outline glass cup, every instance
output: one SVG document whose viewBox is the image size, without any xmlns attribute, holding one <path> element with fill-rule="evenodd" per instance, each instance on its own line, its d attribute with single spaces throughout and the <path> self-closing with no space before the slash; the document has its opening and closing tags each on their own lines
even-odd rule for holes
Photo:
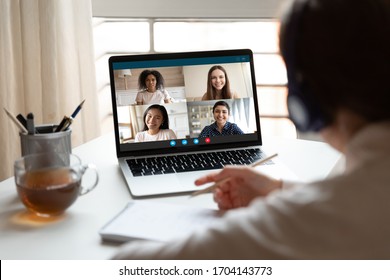
<svg viewBox="0 0 390 280">
<path fill-rule="evenodd" d="M 80 158 L 73 154 L 65 153 L 54 153 L 51 152 L 47 153 L 26 155 L 14 162 L 14 173 L 17 190 L 19 196 L 24 205 L 31 211 L 39 216 L 47 217 L 60 215 L 75 202 L 78 197 L 87 193 L 94 189 L 98 183 L 99 179 L 98 173 L 96 167 L 90 164 L 82 164 Z M 93 171 L 93 183 L 88 187 L 82 186 L 82 178 L 87 170 Z"/>
</svg>

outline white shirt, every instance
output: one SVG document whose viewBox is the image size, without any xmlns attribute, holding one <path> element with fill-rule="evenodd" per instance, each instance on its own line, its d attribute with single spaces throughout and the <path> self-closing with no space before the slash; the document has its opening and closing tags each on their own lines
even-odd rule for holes
<svg viewBox="0 0 390 280">
<path fill-rule="evenodd" d="M 136 98 L 136 102 L 140 102 L 144 105 L 149 104 L 164 104 L 165 101 L 163 100 L 170 100 L 171 98 L 167 90 L 163 89 L 165 90 L 157 90 L 153 93 L 149 92 L 146 90 L 138 92 Z"/>
<path fill-rule="evenodd" d="M 145 259 L 390 259 L 390 121 L 371 125 L 364 128 L 350 141 L 345 154 L 346 162 L 345 171 L 342 175 L 309 184 L 300 184 L 271 193 L 268 197 L 255 199 L 248 207 L 228 211 L 227 215 L 211 228 L 193 233 L 190 237 L 164 244 L 152 242 L 132 242 L 122 248 L 116 258 Z"/>
<path fill-rule="evenodd" d="M 174 132 L 170 129 L 160 129 L 158 133 L 154 135 L 150 135 L 147 131 L 138 132 L 135 137 L 135 142 L 157 141 L 168 140 L 177 138 Z"/>
</svg>

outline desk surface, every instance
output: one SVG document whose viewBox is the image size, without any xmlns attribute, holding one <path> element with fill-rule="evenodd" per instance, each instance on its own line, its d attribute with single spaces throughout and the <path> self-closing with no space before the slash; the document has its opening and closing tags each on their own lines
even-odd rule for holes
<svg viewBox="0 0 390 280">
<path fill-rule="evenodd" d="M 118 248 L 117 244 L 103 243 L 98 233 L 99 229 L 125 206 L 131 197 L 117 163 L 113 133 L 95 139 L 74 149 L 74 153 L 81 157 L 84 163 L 94 163 L 99 170 L 100 180 L 97 188 L 87 195 L 81 197 L 67 210 L 66 214 L 57 220 L 46 222 L 32 220 L 18 198 L 13 177 L 0 182 L 0 259 L 55 259 L 59 260 L 102 259 L 110 258 Z M 264 140 L 264 148 L 267 153 L 277 151 L 281 160 L 300 178 L 307 180 L 321 179 L 328 175 L 340 157 L 339 153 L 332 149 L 326 143 L 292 139 L 269 138 Z M 206 194 L 189 200 L 187 195 L 181 195 L 148 199 L 166 203 L 193 204 L 201 207 L 216 208 L 210 194 Z"/>
</svg>

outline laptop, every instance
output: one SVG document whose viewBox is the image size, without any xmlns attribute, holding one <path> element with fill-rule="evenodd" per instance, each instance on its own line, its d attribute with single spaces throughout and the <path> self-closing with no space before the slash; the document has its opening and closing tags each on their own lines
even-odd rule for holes
<svg viewBox="0 0 390 280">
<path fill-rule="evenodd" d="M 188 193 L 207 187 L 207 185 L 200 187 L 193 185 L 196 179 L 229 164 L 250 164 L 266 156 L 262 149 L 262 139 L 252 51 L 248 49 L 230 50 L 112 56 L 109 60 L 109 67 L 116 150 L 119 164 L 132 196 L 139 197 Z M 208 87 L 230 87 L 230 98 L 221 95 L 216 99 L 205 97 Z M 265 172 L 271 174 L 285 174 L 290 172 L 273 160 L 267 166 Z M 225 123 L 222 130 L 218 130 L 218 124 Z M 145 88 L 149 85 L 153 87 L 151 91 Z"/>
</svg>

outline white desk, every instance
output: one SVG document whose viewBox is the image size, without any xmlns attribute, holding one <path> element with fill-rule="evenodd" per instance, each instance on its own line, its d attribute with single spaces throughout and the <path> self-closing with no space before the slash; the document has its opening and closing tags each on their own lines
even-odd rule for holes
<svg viewBox="0 0 390 280">
<path fill-rule="evenodd" d="M 108 259 L 117 249 L 118 245 L 102 243 L 98 231 L 103 225 L 125 206 L 128 201 L 132 199 L 123 179 L 117 164 L 113 134 L 108 134 L 75 148 L 73 152 L 81 157 L 84 163 L 93 163 L 99 168 L 100 181 L 96 189 L 84 196 L 80 197 L 61 219 L 51 222 L 34 222 L 29 219 L 26 210 L 18 198 L 13 177 L 0 182 L 0 259 L 55 259 L 59 260 L 72 259 Z M 296 174 L 301 178 L 305 180 L 324 178 L 331 170 L 339 159 L 340 155 L 324 143 L 291 139 L 272 139 L 265 139 L 266 152 L 278 151 L 281 160 Z M 151 199 L 166 203 L 181 203 L 198 205 L 204 207 L 216 207 L 209 193 L 189 200 L 187 195 L 155 198 Z"/>
</svg>

